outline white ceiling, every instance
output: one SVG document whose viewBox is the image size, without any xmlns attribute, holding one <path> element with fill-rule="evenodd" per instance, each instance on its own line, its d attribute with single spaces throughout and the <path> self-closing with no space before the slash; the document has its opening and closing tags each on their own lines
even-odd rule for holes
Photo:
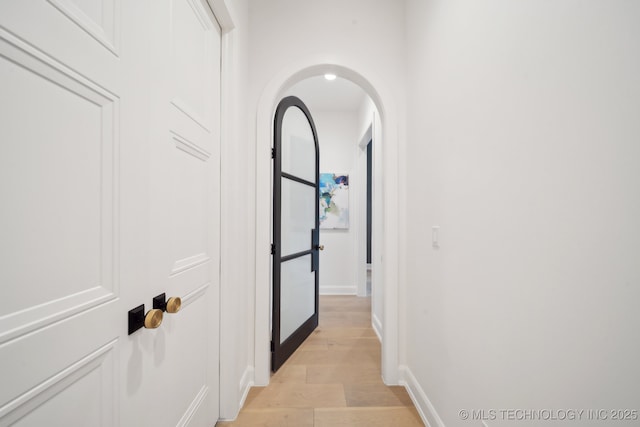
<svg viewBox="0 0 640 427">
<path fill-rule="evenodd" d="M 332 81 L 328 81 L 322 76 L 311 77 L 296 84 L 288 91 L 288 95 L 294 95 L 300 98 L 311 111 L 355 111 L 359 110 L 364 100 L 368 95 L 357 85 L 346 79 L 339 77 Z"/>
</svg>

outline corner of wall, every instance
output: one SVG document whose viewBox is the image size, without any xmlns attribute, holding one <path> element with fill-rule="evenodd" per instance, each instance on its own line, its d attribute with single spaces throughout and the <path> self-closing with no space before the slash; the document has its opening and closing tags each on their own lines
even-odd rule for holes
<svg viewBox="0 0 640 427">
<path fill-rule="evenodd" d="M 376 313 L 372 313 L 372 327 L 378 338 L 381 343 L 382 343 L 382 323 Z"/>
<path fill-rule="evenodd" d="M 422 420 L 427 427 L 446 427 L 444 423 L 438 414 L 435 408 L 420 385 L 408 366 L 403 365 L 399 367 L 400 375 L 400 385 L 404 386 L 415 406 Z"/>
</svg>

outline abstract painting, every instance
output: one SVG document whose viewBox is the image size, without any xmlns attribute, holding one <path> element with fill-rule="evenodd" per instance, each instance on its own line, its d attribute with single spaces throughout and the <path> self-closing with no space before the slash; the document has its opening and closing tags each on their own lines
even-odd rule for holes
<svg viewBox="0 0 640 427">
<path fill-rule="evenodd" d="M 320 173 L 320 186 L 319 190 L 320 196 L 320 229 L 349 229 L 349 176 L 332 173 Z"/>
</svg>

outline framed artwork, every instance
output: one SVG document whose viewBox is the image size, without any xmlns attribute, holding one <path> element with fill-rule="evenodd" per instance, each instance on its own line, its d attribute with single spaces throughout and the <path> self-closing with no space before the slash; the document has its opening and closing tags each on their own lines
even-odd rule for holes
<svg viewBox="0 0 640 427">
<path fill-rule="evenodd" d="M 321 173 L 319 186 L 320 200 L 319 208 L 320 224 L 321 229 L 349 229 L 349 177 L 347 174 Z"/>
</svg>

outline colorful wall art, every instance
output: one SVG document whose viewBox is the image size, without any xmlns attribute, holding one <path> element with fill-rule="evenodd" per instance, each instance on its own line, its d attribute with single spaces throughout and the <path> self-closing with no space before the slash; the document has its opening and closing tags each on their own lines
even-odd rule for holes
<svg viewBox="0 0 640 427">
<path fill-rule="evenodd" d="M 320 173 L 320 186 L 319 190 L 320 196 L 320 229 L 349 229 L 349 175 L 340 175 L 332 173 Z"/>
</svg>

